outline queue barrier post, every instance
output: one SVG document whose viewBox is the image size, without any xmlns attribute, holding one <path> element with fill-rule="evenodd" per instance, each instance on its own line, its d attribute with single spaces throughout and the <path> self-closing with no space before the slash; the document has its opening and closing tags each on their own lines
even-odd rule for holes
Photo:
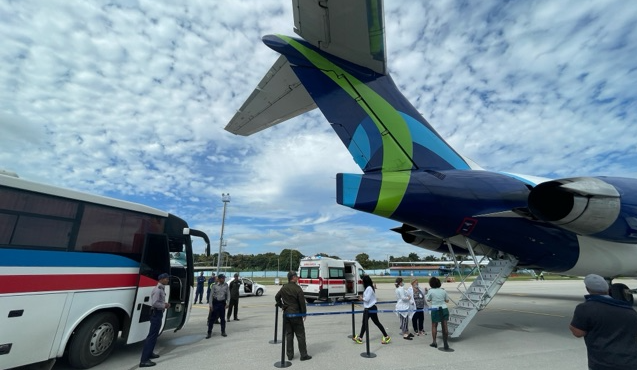
<svg viewBox="0 0 637 370">
<path fill-rule="evenodd" d="M 351 309 L 352 315 L 351 313 L 352 323 L 352 335 L 347 337 L 351 338 L 355 338 L 356 334 L 355 330 L 355 308 L 353 300 L 351 303 Z"/>
<path fill-rule="evenodd" d="M 277 338 L 278 320 L 278 307 L 275 303 L 275 316 L 274 335 L 274 339 L 268 342 L 271 344 L 277 344 L 282 342 L 280 341 L 278 341 Z"/>
<path fill-rule="evenodd" d="M 363 314 L 363 327 L 364 325 L 366 336 L 365 334 L 366 340 L 366 352 L 361 353 L 361 357 L 370 358 L 375 358 L 376 354 L 370 352 L 370 332 L 368 326 L 369 313 L 369 309 L 365 307 Z"/>
<path fill-rule="evenodd" d="M 287 327 L 285 317 L 283 317 L 282 322 L 282 336 L 281 357 L 280 362 L 278 362 L 274 363 L 274 366 L 278 368 L 285 368 L 290 366 L 293 364 L 289 361 L 285 361 L 286 343 L 286 331 Z M 283 316 L 285 316 L 285 311 L 281 311 L 283 312 Z"/>
</svg>

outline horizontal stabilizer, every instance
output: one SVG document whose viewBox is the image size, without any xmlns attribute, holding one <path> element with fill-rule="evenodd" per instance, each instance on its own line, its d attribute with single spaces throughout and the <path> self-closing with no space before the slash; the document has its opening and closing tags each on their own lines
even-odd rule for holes
<svg viewBox="0 0 637 370">
<path fill-rule="evenodd" d="M 295 32 L 305 40 L 314 46 L 330 54 L 358 65 L 363 66 L 381 74 L 386 74 L 386 61 L 383 10 L 382 0 L 293 0 L 293 4 Z"/>
<path fill-rule="evenodd" d="M 315 103 L 292 70 L 285 56 L 280 56 L 246 101 L 225 128 L 229 132 L 239 135 L 248 136 L 316 108 Z"/>
</svg>

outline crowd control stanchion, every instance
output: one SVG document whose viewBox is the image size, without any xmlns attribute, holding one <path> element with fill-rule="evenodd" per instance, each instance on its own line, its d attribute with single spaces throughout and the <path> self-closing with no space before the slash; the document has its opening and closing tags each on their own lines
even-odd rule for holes
<svg viewBox="0 0 637 370">
<path fill-rule="evenodd" d="M 271 344 L 277 344 L 282 342 L 280 341 L 278 341 L 277 338 L 278 320 L 278 307 L 279 306 L 275 305 L 275 316 L 274 335 L 274 339 L 268 342 Z"/>
<path fill-rule="evenodd" d="M 363 314 L 363 323 L 365 330 L 366 336 L 366 352 L 361 353 L 361 357 L 370 358 L 375 358 L 376 354 L 370 352 L 370 332 L 368 326 L 369 312 L 368 314 L 369 309 L 365 308 Z"/>
<path fill-rule="evenodd" d="M 278 368 L 285 368 L 290 366 L 293 364 L 289 361 L 285 361 L 286 349 L 286 327 L 285 318 L 283 318 L 282 323 L 282 336 L 281 357 L 280 362 L 278 362 L 274 363 L 274 366 Z M 285 315 L 285 311 L 283 311 L 283 315 Z"/>
<path fill-rule="evenodd" d="M 437 348 L 441 351 L 448 352 L 454 352 L 454 350 L 449 347 L 448 342 L 448 326 L 446 322 L 444 320 L 442 307 L 439 307 L 438 310 L 441 319 L 441 323 L 443 342 L 444 345 L 443 348 Z"/>
<path fill-rule="evenodd" d="M 351 303 L 351 309 L 352 315 L 351 313 L 352 321 L 352 335 L 347 337 L 350 338 L 354 338 L 356 337 L 355 320 L 355 308 L 353 300 Z"/>
</svg>

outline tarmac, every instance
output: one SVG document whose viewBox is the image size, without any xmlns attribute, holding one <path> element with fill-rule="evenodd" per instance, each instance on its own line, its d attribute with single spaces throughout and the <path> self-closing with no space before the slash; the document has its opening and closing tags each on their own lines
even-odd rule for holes
<svg viewBox="0 0 637 370">
<path fill-rule="evenodd" d="M 586 292 L 582 279 L 549 281 L 510 281 L 505 283 L 500 291 L 485 309 L 479 312 L 459 338 L 449 339 L 449 346 L 455 351 L 445 352 L 431 347 L 431 326 L 428 315 L 425 319 L 426 336 L 416 336 L 410 341 L 404 340 L 399 333 L 399 320 L 395 313 L 380 313 L 378 317 L 393 340 L 387 345 L 381 344 L 381 333 L 371 322 L 370 351 L 376 357 L 370 358 L 362 356 L 367 354 L 365 342 L 361 345 L 352 341 L 352 315 L 337 313 L 351 310 L 351 304 L 331 306 L 310 306 L 307 313 L 322 313 L 308 318 L 305 322 L 308 350 L 313 359 L 301 362 L 295 347 L 295 358 L 289 362 L 289 369 L 323 369 L 336 367 L 346 369 L 439 369 L 474 369 L 507 370 L 518 368 L 576 370 L 588 368 L 584 340 L 573 337 L 568 328 L 575 306 L 582 301 Z M 275 369 L 281 367 L 281 321 L 279 316 L 277 335 L 278 343 L 274 343 L 275 311 L 274 298 L 279 286 L 269 286 L 265 296 L 241 298 L 239 302 L 239 321 L 230 321 L 226 327 L 227 337 L 221 337 L 219 324 L 214 326 L 212 339 L 205 339 L 208 305 L 194 305 L 190 320 L 182 330 L 165 332 L 159 338 L 155 351 L 161 355 L 153 369 Z M 121 340 L 111 357 L 93 370 L 138 368 L 143 342 L 126 346 Z M 378 301 L 395 301 L 394 284 L 377 284 Z M 444 283 L 443 287 L 456 302 L 459 298 L 458 283 Z M 71 369 L 62 358 L 54 365 L 53 370 Z M 360 329 L 362 313 L 354 316 L 356 334 Z M 392 310 L 394 303 L 378 305 L 379 310 Z M 632 288 L 635 280 L 617 280 Z M 442 339 L 438 333 L 438 345 L 442 348 Z M 358 312 L 363 306 L 355 306 Z"/>
</svg>

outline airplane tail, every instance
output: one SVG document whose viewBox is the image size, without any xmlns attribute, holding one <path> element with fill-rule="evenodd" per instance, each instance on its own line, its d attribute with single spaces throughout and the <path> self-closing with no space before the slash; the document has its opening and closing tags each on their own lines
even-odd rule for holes
<svg viewBox="0 0 637 370">
<path fill-rule="evenodd" d="M 389 75 L 379 73 L 325 53 L 302 40 L 280 35 L 268 35 L 263 38 L 264 43 L 287 58 L 287 64 L 280 59 L 277 64 L 285 64 L 286 70 L 291 69 L 300 83 L 290 81 L 292 76 L 288 73 L 285 88 L 295 87 L 298 91 L 290 90 L 286 104 L 288 110 L 303 113 L 318 106 L 363 172 L 392 171 L 470 169 L 471 165 L 439 136 L 439 135 L 406 99 L 400 92 Z M 241 134 L 232 128 L 240 122 L 243 130 L 251 125 L 245 123 L 246 112 L 253 120 L 256 112 L 247 112 L 249 100 L 226 127 L 229 131 Z M 276 114 L 275 107 L 270 107 L 269 119 L 275 122 L 260 129 L 266 128 L 295 116 L 288 112 Z M 303 100 L 298 106 L 291 106 L 290 102 Z M 272 84 L 278 71 L 270 74 Z M 259 87 L 262 92 L 267 85 L 262 82 Z"/>
<path fill-rule="evenodd" d="M 324 3 L 320 2 L 293 0 L 295 7 L 295 30 L 303 39 L 279 35 L 269 35 L 262 38 L 265 44 L 282 55 L 226 127 L 228 131 L 242 135 L 250 135 L 318 107 L 349 151 L 365 175 L 339 174 L 337 178 L 337 202 L 361 210 L 388 217 L 397 209 L 410 183 L 412 172 L 428 171 L 436 176 L 441 171 L 479 169 L 477 165 L 461 156 L 437 133 L 400 92 L 386 70 L 384 39 L 384 25 L 381 0 L 355 0 Z"/>
</svg>

